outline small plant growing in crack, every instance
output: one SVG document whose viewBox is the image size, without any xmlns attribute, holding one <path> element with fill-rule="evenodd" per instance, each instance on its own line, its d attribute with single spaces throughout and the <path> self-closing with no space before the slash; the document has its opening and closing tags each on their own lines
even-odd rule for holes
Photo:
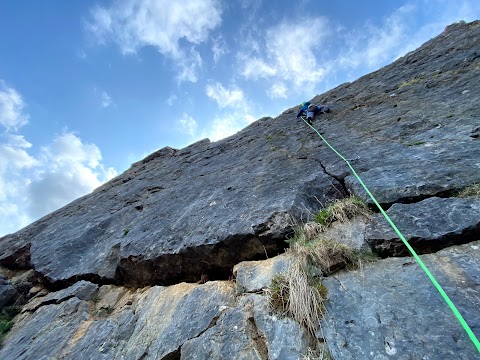
<svg viewBox="0 0 480 360">
<path fill-rule="evenodd" d="M 325 346 L 320 349 L 316 350 L 315 350 L 311 348 L 308 348 L 305 354 L 303 354 L 302 360 L 331 360 L 331 356 L 329 352 L 326 348 Z"/>
<path fill-rule="evenodd" d="M 0 348 L 1 348 L 3 344 L 3 340 L 6 335 L 11 329 L 13 326 L 14 322 L 13 320 L 17 314 L 21 311 L 21 307 L 17 306 L 7 306 L 9 307 L 4 307 L 0 312 Z"/>
<path fill-rule="evenodd" d="M 100 301 L 100 297 L 98 293 L 98 292 L 96 293 L 95 294 L 91 296 L 89 300 L 93 302 L 94 303 L 98 303 L 99 299 Z"/>
<path fill-rule="evenodd" d="M 123 236 L 129 235 L 127 234 L 130 232 L 130 228 L 126 227 L 128 228 L 124 228 L 123 232 Z"/>
<path fill-rule="evenodd" d="M 239 284 L 235 282 L 235 296 L 240 296 L 246 293 L 247 292 L 246 288 Z"/>
<path fill-rule="evenodd" d="M 303 325 L 314 335 L 324 312 L 324 304 L 327 298 L 328 292 L 327 288 L 322 284 L 319 277 L 309 275 L 300 260 L 294 260 L 285 274 L 275 276 L 272 281 L 269 291 L 270 307 L 283 316 L 290 316 Z"/>
<path fill-rule="evenodd" d="M 350 196 L 350 197 L 334 201 L 334 202 L 328 205 L 319 212 L 315 217 L 315 221 L 322 225 L 326 227 L 330 226 L 334 221 L 346 222 L 347 220 L 352 218 L 356 216 L 362 215 L 368 217 L 372 214 L 371 213 L 366 204 L 359 198 L 355 196 Z"/>
<path fill-rule="evenodd" d="M 229 279 L 229 280 L 233 285 L 234 293 L 235 297 L 239 297 L 247 292 L 247 290 L 245 287 L 238 283 L 238 282 L 235 276 L 231 276 Z"/>
<path fill-rule="evenodd" d="M 463 198 L 466 197 L 473 197 L 479 199 L 480 199 L 480 183 L 476 183 L 467 187 L 462 190 L 457 192 L 456 196 L 459 197 Z"/>
<path fill-rule="evenodd" d="M 427 142 L 423 141 L 418 141 L 409 143 L 405 144 L 408 146 L 416 146 L 423 145 Z"/>
<path fill-rule="evenodd" d="M 364 261 L 372 261 L 363 252 L 354 250 L 343 244 L 324 237 L 325 225 L 314 222 L 309 222 L 295 229 L 294 237 L 289 240 L 290 246 L 287 252 L 290 258 L 290 265 L 285 273 L 274 277 L 268 290 L 270 304 L 271 308 L 281 314 L 290 316 L 303 325 L 314 335 L 320 325 L 320 321 L 325 311 L 325 304 L 328 298 L 328 290 L 322 283 L 322 276 L 327 276 L 343 268 L 352 269 L 361 267 Z M 345 210 L 333 210 L 330 216 L 338 219 L 349 218 L 351 213 L 362 214 L 367 210 L 357 211 L 351 211 L 350 207 Z"/>
</svg>

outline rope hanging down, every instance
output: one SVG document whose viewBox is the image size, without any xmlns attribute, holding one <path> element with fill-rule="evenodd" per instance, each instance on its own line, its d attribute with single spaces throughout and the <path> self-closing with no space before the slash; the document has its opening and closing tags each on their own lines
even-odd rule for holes
<svg viewBox="0 0 480 360">
<path fill-rule="evenodd" d="M 480 343 L 471 329 L 458 310 L 443 289 L 406 239 L 380 205 L 361 179 L 347 159 L 342 155 L 332 146 L 328 142 L 320 133 L 320 132 L 307 122 L 305 117 L 302 115 L 302 120 L 311 128 L 316 132 L 323 142 L 341 158 L 348 166 L 363 188 L 378 208 L 382 214 L 408 249 L 423 270 L 436 288 L 452 311 L 475 346 L 478 352 L 480 352 Z"/>
</svg>

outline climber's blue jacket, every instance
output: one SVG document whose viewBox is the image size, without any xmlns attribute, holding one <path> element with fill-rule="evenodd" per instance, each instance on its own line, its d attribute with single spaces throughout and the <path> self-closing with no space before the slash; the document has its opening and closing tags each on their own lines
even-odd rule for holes
<svg viewBox="0 0 480 360">
<path fill-rule="evenodd" d="M 302 106 L 296 117 L 298 118 L 299 117 L 305 112 L 306 112 L 306 111 L 308 107 L 311 104 L 308 100 L 307 102 L 303 102 L 302 105 Z"/>
</svg>

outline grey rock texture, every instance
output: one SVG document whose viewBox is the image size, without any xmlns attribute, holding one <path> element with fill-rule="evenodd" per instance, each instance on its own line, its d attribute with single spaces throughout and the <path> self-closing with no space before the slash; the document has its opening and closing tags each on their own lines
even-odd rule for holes
<svg viewBox="0 0 480 360">
<path fill-rule="evenodd" d="M 0 350 L 0 358 L 7 360 L 28 359 L 40 359 L 59 358 L 69 352 L 69 342 L 81 329 L 82 324 L 89 319 L 89 304 L 75 297 L 56 305 L 50 305 L 40 308 L 30 316 L 21 318 L 17 318 L 13 329 L 7 335 L 4 345 Z"/>
<path fill-rule="evenodd" d="M 284 258 L 271 258 L 285 251 L 285 240 L 292 235 L 294 225 L 306 222 L 330 201 L 352 194 L 360 196 L 376 211 L 346 164 L 320 140 L 310 128 L 294 117 L 298 106 L 285 111 L 276 118 L 262 118 L 229 138 L 213 143 L 206 139 L 180 150 L 164 147 L 131 166 L 127 171 L 92 192 L 15 233 L 0 238 L 0 266 L 7 269 L 0 285 L 0 300 L 6 305 L 19 295 L 29 302 L 18 316 L 0 351 L 0 359 L 225 359 L 296 359 L 318 350 L 324 337 L 334 359 L 471 359 L 478 355 L 446 305 L 411 258 L 389 258 L 369 265 L 363 272 L 343 272 L 325 280 L 329 289 L 328 316 L 316 340 L 290 318 L 279 318 L 268 310 L 265 294 L 236 294 L 230 279 L 234 265 L 238 283 L 245 291 L 257 292 L 267 286 L 272 276 L 288 266 Z M 457 191 L 480 181 L 480 50 L 480 21 L 452 25 L 437 37 L 386 67 L 313 98 L 312 102 L 330 104 L 332 112 L 318 116 L 313 123 L 330 143 L 349 160 L 358 174 L 420 253 L 448 248 L 422 257 L 478 335 L 480 326 L 479 270 L 479 243 L 457 245 L 479 239 L 479 200 L 454 198 Z M 384 256 L 405 256 L 403 246 L 380 217 L 375 214 L 371 221 L 358 219 L 333 227 L 328 236 L 362 251 L 368 245 Z"/>
<path fill-rule="evenodd" d="M 287 318 L 278 319 L 275 315 L 269 313 L 266 297 L 258 295 L 249 295 L 242 298 L 238 306 L 226 312 L 218 319 L 217 324 L 195 339 L 187 341 L 181 350 L 181 359 L 249 359 L 272 359 L 284 360 L 293 359 L 301 359 L 307 348 L 317 346 L 316 342 L 305 329 L 291 319 Z"/>
<path fill-rule="evenodd" d="M 171 284 L 182 280 L 197 281 L 205 273 L 211 279 L 227 277 L 236 262 L 265 258 L 265 252 L 274 255 L 283 251 L 285 236 L 291 233 L 290 215 L 321 206 L 316 197 L 324 201 L 343 196 L 340 184 L 325 173 L 314 157 L 296 154 L 304 145 L 289 138 L 286 130 L 272 129 L 273 119 L 255 122 L 236 136 L 216 143 L 200 142 L 182 150 L 172 150 L 153 159 L 135 164 L 130 170 L 97 190 L 31 225 L 18 233 L 4 237 L 1 241 L 7 250 L 0 258 L 4 266 L 15 266 L 15 253 L 20 253 L 54 287 L 60 287 L 81 279 L 98 282 L 123 283 L 138 286 L 150 284 Z M 285 148 L 273 150 L 268 136 L 273 130 L 276 142 L 286 144 Z"/>
<path fill-rule="evenodd" d="M 0 309 L 6 306 L 12 305 L 21 296 L 16 289 L 5 276 L 0 276 Z"/>
<path fill-rule="evenodd" d="M 382 359 L 435 359 L 468 360 L 478 358 L 478 352 L 453 314 L 418 264 L 411 258 L 389 258 L 378 262 L 360 271 L 344 272 L 323 281 L 329 290 L 329 299 L 327 303 L 328 316 L 322 325 L 324 335 L 333 358 L 345 360 Z M 435 254 L 422 255 L 421 257 L 468 323 L 477 337 L 480 337 L 480 318 L 479 313 L 480 295 L 480 241 L 443 250 Z"/>
<path fill-rule="evenodd" d="M 480 239 L 480 200 L 453 198 L 444 199 L 433 197 L 414 204 L 395 204 L 386 212 L 409 243 L 417 253 L 429 253 L 456 244 L 461 244 Z M 379 255 L 386 256 L 407 256 L 410 252 L 382 215 L 376 215 L 366 229 L 366 238 Z"/>
<path fill-rule="evenodd" d="M 254 292 L 269 288 L 272 280 L 275 275 L 284 273 L 288 268 L 290 261 L 288 255 L 283 254 L 270 259 L 261 261 L 250 261 L 242 262 L 234 266 L 233 271 L 237 285 L 241 287 L 242 290 L 249 292 Z"/>
<path fill-rule="evenodd" d="M 98 285 L 82 280 L 81 280 L 70 287 L 47 295 L 43 297 L 39 297 L 32 300 L 27 305 L 23 307 L 23 311 L 34 311 L 40 307 L 49 304 L 58 304 L 67 300 L 71 298 L 76 297 L 81 300 L 87 300 L 93 297 L 98 289 Z"/>
<path fill-rule="evenodd" d="M 369 201 L 344 162 L 322 143 L 315 133 L 294 117 L 296 109 L 289 109 L 276 118 L 262 118 L 235 135 L 215 143 L 203 140 L 179 151 L 168 147 L 155 152 L 91 194 L 77 200 L 16 233 L 1 238 L 0 265 L 12 268 L 33 268 L 52 289 L 62 288 L 82 279 L 98 283 L 125 284 L 131 286 L 166 285 L 184 281 L 196 282 L 206 275 L 211 279 L 227 278 L 235 264 L 244 260 L 259 260 L 283 252 L 283 239 L 291 233 L 291 219 L 305 220 L 330 200 L 345 196 L 348 190 Z M 480 40 L 480 22 L 453 26 L 415 51 L 375 72 L 316 97 L 311 101 L 330 104 L 334 112 L 317 117 L 315 126 L 324 130 L 326 139 L 348 158 L 381 204 L 415 202 L 433 196 L 447 197 L 456 190 L 480 181 L 480 144 L 478 137 L 480 61 L 475 45 Z"/>
<path fill-rule="evenodd" d="M 317 340 L 293 320 L 288 318 L 279 318 L 269 310 L 266 296 L 246 295 L 236 304 L 233 295 L 233 285 L 228 282 L 212 282 L 202 285 L 184 283 L 168 287 L 154 287 L 135 291 L 109 285 L 100 288 L 97 299 L 81 299 L 94 288 L 86 282 L 49 295 L 53 301 L 45 301 L 30 312 L 24 312 L 17 321 L 0 353 L 0 359 L 11 360 L 50 358 L 77 359 L 277 359 L 298 359 L 308 349 L 318 347 Z"/>
<path fill-rule="evenodd" d="M 370 219 L 363 216 L 359 216 L 344 222 L 335 222 L 324 233 L 325 238 L 334 240 L 347 246 L 352 249 L 367 252 L 371 251 L 370 247 L 367 243 L 365 236 L 367 226 L 371 223 Z"/>
<path fill-rule="evenodd" d="M 81 359 L 158 359 L 174 357 L 184 342 L 199 335 L 212 326 L 223 311 L 233 304 L 233 289 L 231 284 L 226 282 L 211 282 L 201 285 L 183 283 L 169 287 L 154 287 L 136 291 L 108 286 L 99 291 L 100 298 L 87 300 L 80 298 L 87 295 L 89 286 L 85 281 L 81 286 L 72 286 L 64 291 L 48 294 L 57 301 L 45 302 L 31 313 L 27 312 L 23 313 L 8 336 L 6 344 L 0 351 L 0 359 L 10 360 L 50 358 Z M 77 294 L 72 298 L 68 294 Z"/>
</svg>

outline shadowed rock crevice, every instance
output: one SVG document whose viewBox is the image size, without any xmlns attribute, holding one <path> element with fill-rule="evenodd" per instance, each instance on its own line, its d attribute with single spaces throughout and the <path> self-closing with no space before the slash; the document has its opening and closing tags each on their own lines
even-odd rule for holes
<svg viewBox="0 0 480 360">
<path fill-rule="evenodd" d="M 87 281 L 79 281 L 72 286 L 59 291 L 50 293 L 45 296 L 32 299 L 29 303 L 24 306 L 22 311 L 34 312 L 41 307 L 52 305 L 58 305 L 62 303 L 66 302 L 75 297 L 80 300 L 91 300 L 95 293 L 96 294 L 99 287 L 95 284 Z"/>
<path fill-rule="evenodd" d="M 416 204 L 428 199 L 433 198 L 451 198 L 451 196 L 456 194 L 458 190 L 448 191 L 439 193 L 435 195 L 424 195 L 416 197 L 412 197 L 402 198 L 395 202 L 391 203 L 392 202 L 386 203 L 379 203 L 383 210 L 387 211 L 396 204 L 408 204 L 406 205 Z M 374 213 L 379 214 L 381 213 L 379 209 L 369 197 L 366 201 L 367 208 Z M 353 191 L 352 194 L 356 195 Z"/>
<path fill-rule="evenodd" d="M 480 233 L 480 200 L 469 198 L 446 198 L 432 197 L 417 203 L 409 204 L 395 204 L 386 212 L 416 252 L 420 254 L 433 253 L 450 246 L 468 243 L 479 239 Z M 381 257 L 400 256 L 407 256 L 411 254 L 399 237 L 381 215 L 377 213 L 367 227 L 365 238 L 372 247 Z"/>
<path fill-rule="evenodd" d="M 181 282 L 199 282 L 207 280 L 228 280 L 232 275 L 232 269 L 236 263 L 246 260 L 260 260 L 277 255 L 285 251 L 285 238 L 294 232 L 291 228 L 280 229 L 271 236 L 252 236 L 252 234 L 238 235 L 231 236 L 221 243 L 200 246 L 186 249 L 176 254 L 166 254 L 153 259 L 145 259 L 133 256 L 121 259 L 116 272 L 115 283 L 130 287 L 142 287 L 152 285 L 171 285 Z"/>
<path fill-rule="evenodd" d="M 466 244 L 479 240 L 480 225 L 475 226 L 477 227 L 467 228 L 456 234 L 445 234 L 429 241 L 422 237 L 414 237 L 408 238 L 408 243 L 410 244 L 417 254 L 428 254 L 435 253 L 443 249 L 453 246 Z M 370 239 L 369 242 L 376 253 L 382 258 L 393 257 L 402 257 L 411 256 L 410 252 L 399 238 L 398 241 L 380 240 L 376 240 Z"/>
<path fill-rule="evenodd" d="M 327 170 L 325 166 L 320 160 L 316 159 L 316 160 L 319 164 L 325 173 L 326 174 L 331 177 L 335 179 L 341 187 L 341 191 L 338 192 L 342 192 L 346 197 L 350 192 L 346 186 L 344 177 L 338 176 L 328 171 Z"/>
<path fill-rule="evenodd" d="M 180 360 L 181 358 L 181 352 L 180 347 L 179 349 L 166 355 L 161 358 L 161 360 Z"/>
<path fill-rule="evenodd" d="M 96 274 L 89 274 L 77 275 L 67 279 L 55 280 L 45 275 L 40 272 L 36 271 L 35 273 L 40 283 L 44 286 L 50 291 L 58 291 L 69 287 L 77 283 L 82 281 L 86 281 L 100 286 L 103 285 L 123 285 L 115 279 L 108 278 L 102 277 Z"/>
<path fill-rule="evenodd" d="M 31 261 L 31 255 L 30 250 L 31 244 L 29 243 L 15 250 L 11 253 L 5 256 L 0 259 L 0 265 L 11 270 L 27 270 L 32 268 Z"/>
<path fill-rule="evenodd" d="M 293 234 L 293 227 L 286 222 L 290 215 L 280 213 L 272 215 L 266 222 L 252 227 L 252 233 L 228 236 L 224 241 L 189 248 L 174 254 L 164 254 L 153 259 L 146 259 L 141 256 L 120 257 L 120 244 L 114 245 L 113 249 L 116 255 L 112 257 L 111 261 L 117 264 L 116 269 L 113 276 L 101 276 L 95 273 L 80 274 L 62 279 L 56 279 L 40 271 L 35 270 L 35 275 L 39 283 L 50 291 L 58 291 L 69 287 L 81 281 L 87 281 L 99 285 L 116 285 L 136 288 L 155 285 L 171 285 L 183 282 L 201 282 L 217 280 L 228 280 L 232 275 L 232 269 L 237 263 L 247 260 L 261 260 L 272 257 L 284 252 L 286 247 L 285 240 Z M 24 259 L 29 259 L 30 244 L 17 251 L 19 261 L 14 262 L 13 255 L 3 260 L 4 265 L 10 265 L 10 268 L 23 267 L 31 264 Z"/>
<path fill-rule="evenodd" d="M 458 189 L 451 189 L 449 190 L 441 191 L 427 195 L 424 194 L 416 196 L 404 197 L 398 199 L 394 202 L 382 203 L 379 202 L 380 205 L 385 211 L 390 209 L 393 205 L 398 204 L 414 204 L 419 203 L 427 199 L 434 198 L 452 198 L 458 193 Z M 370 210 L 374 212 L 379 213 L 380 211 L 376 205 L 368 198 L 367 204 Z"/>
<path fill-rule="evenodd" d="M 268 346 L 266 342 L 265 336 L 260 332 L 255 321 L 253 313 L 247 318 L 246 327 L 246 331 L 250 338 L 252 339 L 254 348 L 262 360 L 269 360 L 268 351 Z"/>
</svg>

